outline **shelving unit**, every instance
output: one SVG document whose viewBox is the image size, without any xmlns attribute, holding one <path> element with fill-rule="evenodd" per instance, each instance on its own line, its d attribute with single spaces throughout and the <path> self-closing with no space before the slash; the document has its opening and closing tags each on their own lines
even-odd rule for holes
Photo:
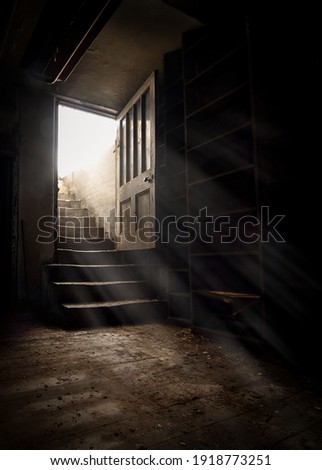
<svg viewBox="0 0 322 470">
<path fill-rule="evenodd" d="M 168 198 L 171 215 L 178 218 L 188 213 L 187 198 L 186 140 L 185 115 L 185 104 L 182 59 L 182 50 L 180 49 L 165 55 L 164 65 L 165 77 L 165 144 L 166 142 Z M 169 226 L 170 238 L 168 246 L 169 274 L 169 320 L 187 326 L 191 325 L 190 279 L 189 256 L 189 248 L 185 245 L 176 242 L 177 232 L 173 226 Z"/>
<path fill-rule="evenodd" d="M 297 91 L 292 84 L 298 49 L 290 50 L 291 42 L 283 40 L 285 22 L 277 20 L 280 30 L 270 32 L 264 13 L 261 23 L 249 16 L 225 14 L 212 21 L 211 28 L 203 27 L 183 33 L 182 48 L 165 55 L 164 82 L 164 124 L 160 130 L 164 133 L 164 143 L 158 145 L 165 156 L 160 162 L 166 193 L 168 211 L 163 215 L 186 216 L 194 219 L 199 230 L 198 236 L 191 243 L 181 244 L 174 240 L 179 231 L 170 227 L 168 255 L 169 275 L 169 318 L 185 320 L 195 328 L 217 330 L 223 333 L 234 331 L 244 337 L 256 336 L 254 330 L 264 332 L 266 325 L 280 331 L 283 322 L 286 335 L 290 317 L 295 307 L 299 315 L 304 303 L 298 294 L 300 307 L 285 305 L 284 298 L 292 298 L 291 286 L 304 285 L 305 281 L 296 265 L 302 266 L 305 273 L 310 271 L 300 257 L 301 249 L 308 250 L 304 243 L 305 235 L 296 228 L 296 213 L 301 204 L 301 165 L 294 160 L 297 136 L 301 139 L 295 96 Z M 265 223 L 260 226 L 262 206 L 269 206 L 272 216 L 284 212 L 288 218 L 283 226 L 284 234 L 290 237 L 291 245 L 263 243 L 261 238 Z M 200 295 L 204 292 L 226 292 L 264 299 L 264 301 L 251 303 L 238 317 L 227 313 L 227 306 L 220 296 Z M 312 286 L 308 284 L 306 292 L 312 292 Z"/>
<path fill-rule="evenodd" d="M 184 81 L 188 214 L 197 217 L 201 209 L 206 209 L 207 218 L 200 216 L 200 233 L 189 249 L 190 284 L 192 295 L 192 322 L 195 328 L 215 330 L 224 333 L 233 332 L 251 337 L 251 324 L 255 315 L 257 325 L 261 318 L 261 302 L 252 303 L 246 317 L 231 315 L 231 306 L 222 295 L 204 295 L 205 292 L 229 292 L 240 300 L 241 295 L 251 298 L 261 298 L 261 257 L 257 234 L 252 234 L 252 223 L 258 214 L 258 201 L 253 139 L 253 123 L 246 21 L 242 17 L 235 25 L 233 30 L 222 25 L 215 32 L 209 32 L 205 28 L 185 33 L 183 37 L 183 59 Z M 237 227 L 243 228 L 242 239 L 238 238 Z M 243 226 L 239 225 L 241 220 L 245 222 Z M 249 240 L 255 243 L 244 243 Z M 217 230 L 211 230 L 217 225 Z"/>
<path fill-rule="evenodd" d="M 156 217 L 158 221 L 165 217 L 166 211 L 168 193 L 167 184 L 167 157 L 165 141 L 165 110 L 164 87 L 164 81 L 159 77 L 156 100 L 156 133 L 157 137 L 156 142 L 156 165 L 155 169 L 156 191 Z M 150 281 L 155 291 L 155 296 L 163 300 L 168 300 L 169 291 L 168 272 L 167 266 L 168 262 L 168 251 L 163 244 L 157 241 L 156 246 L 156 250 L 154 251 L 155 261 L 154 265 L 150 268 L 149 273 Z M 152 250 L 149 250 L 148 259 L 151 259 L 151 254 Z"/>
<path fill-rule="evenodd" d="M 175 243 L 176 230 L 171 229 L 168 253 L 169 279 L 169 317 L 191 325 L 202 332 L 238 333 L 240 337 L 256 337 L 255 330 L 267 339 L 271 331 L 281 344 L 293 342 L 296 349 L 301 342 L 304 330 L 311 334 L 310 318 L 318 325 L 320 317 L 313 299 L 320 298 L 320 278 L 311 268 L 319 266 L 318 241 L 312 242 L 312 224 L 318 212 L 317 205 L 318 172 L 312 169 L 312 158 L 316 159 L 319 135 L 319 123 L 316 117 L 319 83 L 318 49 L 315 30 L 304 33 L 297 27 L 300 22 L 290 20 L 289 13 L 277 15 L 272 9 L 223 10 L 205 22 L 206 26 L 183 33 L 182 48 L 165 56 L 164 105 L 164 144 L 161 144 L 165 157 L 160 166 L 166 187 L 163 202 L 168 206 L 163 215 L 186 215 L 198 222 L 200 234 L 190 244 Z M 268 221 L 261 219 L 263 206 L 269 208 L 269 221 L 277 214 L 286 214 L 279 228 L 287 243 L 266 242 Z M 242 294 L 262 301 L 247 304 L 247 308 L 236 315 L 231 315 L 231 306 L 220 296 L 207 295 L 212 292 L 234 293 L 236 299 Z M 305 213 L 307 224 L 299 220 L 299 213 Z M 209 227 L 209 217 L 214 224 L 212 232 Z M 213 238 L 207 240 L 207 229 Z M 293 339 L 289 338 L 290 327 Z M 239 238 L 235 232 L 238 226 Z"/>
</svg>

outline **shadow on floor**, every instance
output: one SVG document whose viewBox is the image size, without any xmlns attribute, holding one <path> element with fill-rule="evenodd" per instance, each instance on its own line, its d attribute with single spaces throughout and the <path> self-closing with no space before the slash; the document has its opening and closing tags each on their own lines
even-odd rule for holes
<svg viewBox="0 0 322 470">
<path fill-rule="evenodd" d="M 188 329 L 165 324 L 116 326 L 106 328 L 68 331 L 43 324 L 36 316 L 24 312 L 11 323 L 2 334 L 0 408 L 2 418 L 0 443 L 1 449 L 321 449 L 322 419 L 321 381 L 291 369 L 267 353 L 251 350 L 240 342 L 221 342 L 194 334 Z"/>
</svg>

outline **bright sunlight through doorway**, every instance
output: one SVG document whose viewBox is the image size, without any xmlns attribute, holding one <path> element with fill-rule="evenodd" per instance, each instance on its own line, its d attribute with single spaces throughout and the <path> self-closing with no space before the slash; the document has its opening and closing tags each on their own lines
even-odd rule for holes
<svg viewBox="0 0 322 470">
<path fill-rule="evenodd" d="M 63 105 L 58 105 L 58 175 L 61 179 L 76 170 L 87 169 L 94 166 L 107 149 L 114 145 L 116 129 L 116 121 L 108 117 Z"/>
<path fill-rule="evenodd" d="M 57 147 L 58 187 L 58 194 L 60 213 L 72 214 L 76 216 L 85 215 L 97 219 L 109 216 L 111 211 L 115 210 L 115 153 L 116 119 L 59 104 L 58 109 L 58 143 Z M 70 208 L 63 211 L 64 204 Z M 83 223 L 81 220 L 76 223 Z M 71 210 L 71 206 L 76 210 Z"/>
</svg>

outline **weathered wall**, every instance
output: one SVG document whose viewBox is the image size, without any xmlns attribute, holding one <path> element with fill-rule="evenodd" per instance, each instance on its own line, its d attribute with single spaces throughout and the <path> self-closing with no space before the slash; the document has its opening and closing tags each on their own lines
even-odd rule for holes
<svg viewBox="0 0 322 470">
<path fill-rule="evenodd" d="M 41 300 L 42 265 L 53 257 L 54 248 L 53 243 L 39 243 L 36 238 L 40 233 L 38 229 L 38 222 L 41 217 L 53 214 L 55 177 L 54 168 L 54 116 L 55 102 L 53 96 L 35 91 L 22 90 L 20 94 L 20 138 L 19 161 L 19 204 L 20 238 L 18 286 L 18 296 L 20 301 L 28 300 L 37 302 Z"/>
<path fill-rule="evenodd" d="M 16 270 L 17 230 L 17 200 L 15 196 L 17 181 L 17 156 L 18 152 L 17 113 L 17 90 L 14 85 L 6 83 L 1 83 L 0 91 L 0 208 L 1 218 L 0 245 L 2 249 L 2 271 L 7 273 L 2 281 L 3 290 L 6 294 L 2 300 L 2 311 L 7 312 L 15 302 Z"/>
</svg>

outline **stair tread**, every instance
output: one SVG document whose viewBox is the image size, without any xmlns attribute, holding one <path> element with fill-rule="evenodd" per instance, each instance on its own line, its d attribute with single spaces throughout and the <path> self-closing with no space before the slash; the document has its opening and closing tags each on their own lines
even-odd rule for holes
<svg viewBox="0 0 322 470">
<path fill-rule="evenodd" d="M 68 309 L 96 308 L 109 307 L 127 305 L 145 303 L 152 303 L 163 302 L 159 299 L 154 299 L 156 298 L 152 299 L 138 299 L 122 300 L 102 302 L 80 303 L 66 303 L 62 304 L 62 306 Z"/>
<path fill-rule="evenodd" d="M 58 223 L 57 228 L 67 228 L 72 229 L 76 228 L 83 229 L 103 229 L 103 227 L 100 227 L 92 225 L 80 225 L 76 227 L 74 226 L 76 225 L 68 225 L 69 222 L 64 223 L 66 224 L 59 224 Z M 65 237 L 68 238 L 74 238 L 72 237 Z"/>
<path fill-rule="evenodd" d="M 114 250 L 81 250 L 69 248 L 59 248 L 56 250 L 60 252 L 64 252 L 83 253 L 87 253 L 85 254 L 92 253 L 117 253 L 120 251 Z"/>
<path fill-rule="evenodd" d="M 139 284 L 148 283 L 148 281 L 142 280 L 134 281 L 136 280 L 131 280 L 127 281 L 96 281 L 98 282 L 92 281 L 82 282 L 72 281 L 60 282 L 54 281 L 50 283 L 56 285 L 61 286 L 91 286 L 110 285 Z"/>
<path fill-rule="evenodd" d="M 64 199 L 58 198 L 59 201 L 66 202 L 81 202 L 81 200 L 79 199 L 70 199 L 62 198 Z"/>
<path fill-rule="evenodd" d="M 60 210 L 63 209 L 68 212 L 74 211 L 74 210 L 78 211 L 82 211 L 87 212 L 88 210 L 88 208 L 86 207 L 71 207 L 59 206 L 59 208 L 58 206 L 59 212 L 63 212 Z M 72 202 L 76 202 L 78 201 L 74 201 Z M 61 215 L 60 213 L 59 215 Z"/>
<path fill-rule="evenodd" d="M 52 264 L 47 264 L 47 266 L 54 267 L 65 267 L 86 268 L 110 268 L 129 267 L 133 267 L 138 265 L 132 264 L 78 264 L 54 263 L 50 263 Z"/>
<path fill-rule="evenodd" d="M 93 241 L 105 241 L 110 240 L 109 238 L 93 237 L 87 237 L 89 238 L 83 237 L 72 237 L 64 235 L 65 236 L 58 237 L 61 239 L 70 241 L 68 240 L 70 240 L 75 242 L 76 244 L 81 242 L 84 241 L 88 242 Z M 76 240 L 78 241 L 75 241 Z"/>
</svg>

